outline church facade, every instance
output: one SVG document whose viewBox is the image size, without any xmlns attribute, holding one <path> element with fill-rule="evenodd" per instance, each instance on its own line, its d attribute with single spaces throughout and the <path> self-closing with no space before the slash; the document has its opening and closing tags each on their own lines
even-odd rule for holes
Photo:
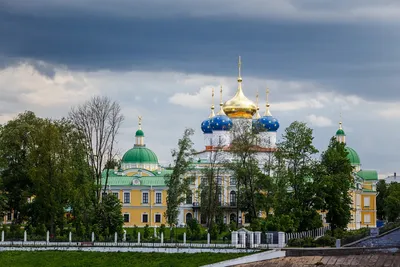
<svg viewBox="0 0 400 267">
<path fill-rule="evenodd" d="M 201 204 L 200 197 L 200 186 L 202 182 L 202 170 L 208 166 L 215 159 L 216 153 L 221 153 L 224 160 L 231 158 L 229 149 L 232 138 L 232 129 L 239 126 L 257 130 L 260 141 L 257 147 L 259 161 L 264 162 L 270 159 L 276 149 L 277 132 L 279 128 L 279 120 L 271 115 L 268 97 L 269 91 L 266 91 L 266 105 L 264 114 L 260 116 L 258 104 L 258 95 L 255 103 L 247 98 L 242 90 L 241 63 L 239 58 L 238 86 L 235 96 L 226 102 L 222 101 L 222 87 L 220 91 L 220 100 L 219 109 L 216 114 L 212 103 L 210 115 L 200 124 L 204 137 L 204 149 L 194 155 L 194 161 L 189 175 L 195 178 L 190 187 L 192 192 L 186 196 L 186 201 L 181 204 L 178 221 L 180 225 L 185 225 L 188 220 L 194 218 L 202 222 L 200 211 Z M 167 190 L 164 179 L 165 175 L 172 172 L 161 167 L 156 154 L 146 146 L 140 118 L 139 119 L 139 128 L 136 133 L 134 146 L 126 152 L 122 158 L 120 168 L 103 172 L 103 185 L 108 174 L 108 183 L 109 193 L 115 194 L 123 204 L 122 210 L 125 227 L 140 226 L 159 226 L 166 223 L 165 218 Z M 348 157 L 354 168 L 354 188 L 348 193 L 352 195 L 352 220 L 348 227 L 350 229 L 357 229 L 363 227 L 376 227 L 376 192 L 377 172 L 373 170 L 363 170 L 357 152 L 353 149 L 347 146 Z M 242 224 L 246 223 L 245 214 L 237 209 L 237 194 L 236 181 L 229 171 L 222 171 L 217 178 L 217 182 L 221 189 L 218 199 L 219 204 L 223 211 L 224 222 L 228 224 L 233 221 L 237 221 Z M 346 136 L 340 122 L 340 126 L 336 133 L 337 141 L 346 142 Z M 325 223 L 324 212 L 320 214 Z"/>
</svg>

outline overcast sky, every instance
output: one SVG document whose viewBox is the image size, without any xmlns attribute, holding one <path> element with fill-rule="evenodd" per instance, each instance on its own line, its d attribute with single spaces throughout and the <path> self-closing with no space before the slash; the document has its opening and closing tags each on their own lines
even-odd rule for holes
<svg viewBox="0 0 400 267">
<path fill-rule="evenodd" d="M 260 106 L 263 113 L 265 102 L 265 87 L 270 87 L 271 112 L 281 123 L 280 133 L 295 120 L 307 122 L 314 130 L 315 144 L 320 151 L 324 150 L 337 129 L 341 112 L 348 145 L 358 151 L 364 169 L 377 169 L 381 177 L 399 170 L 400 154 L 399 143 L 400 113 L 400 2 L 385 0 L 221 0 L 217 1 L 157 0 L 0 0 L 0 123 L 6 122 L 25 110 L 32 110 L 40 116 L 58 118 L 67 115 L 70 107 L 86 100 L 95 95 L 107 95 L 121 104 L 126 118 L 118 138 L 118 146 L 122 153 L 133 146 L 138 114 L 142 116 L 147 146 L 156 152 L 161 163 L 170 162 L 170 150 L 174 148 L 185 127 L 195 128 L 196 133 L 194 139 L 197 149 L 203 149 L 203 139 L 200 124 L 209 114 L 211 87 L 224 87 L 224 100 L 228 100 L 236 91 L 237 57 L 242 55 L 242 72 L 244 93 L 255 101 L 256 90 L 260 91 Z"/>
</svg>

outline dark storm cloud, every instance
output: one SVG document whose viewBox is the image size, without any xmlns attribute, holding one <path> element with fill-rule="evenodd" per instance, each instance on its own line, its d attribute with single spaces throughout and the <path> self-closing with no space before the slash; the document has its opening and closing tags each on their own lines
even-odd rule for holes
<svg viewBox="0 0 400 267">
<path fill-rule="evenodd" d="M 237 55 L 241 55 L 243 59 L 243 74 L 264 78 L 296 80 L 313 80 L 347 94 L 356 94 L 365 98 L 400 99 L 400 91 L 397 87 L 400 68 L 400 54 L 397 49 L 400 38 L 395 35 L 397 28 L 382 25 L 337 23 L 286 22 L 282 21 L 221 18 L 179 18 L 150 19 L 122 16 L 107 16 L 101 17 L 88 12 L 87 9 L 70 13 L 66 10 L 61 16 L 39 16 L 35 13 L 19 12 L 12 9 L 0 11 L 0 56 L 9 60 L 38 60 L 55 64 L 61 64 L 73 69 L 88 70 L 108 69 L 115 70 L 170 70 L 221 75 L 235 75 Z M 51 77 L 54 73 L 50 67 L 36 65 L 35 67 L 44 75 Z"/>
</svg>

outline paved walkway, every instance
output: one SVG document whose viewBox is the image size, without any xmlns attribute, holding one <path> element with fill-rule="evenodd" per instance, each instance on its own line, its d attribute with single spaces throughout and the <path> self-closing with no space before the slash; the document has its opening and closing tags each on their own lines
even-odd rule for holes
<svg viewBox="0 0 400 267">
<path fill-rule="evenodd" d="M 386 246 L 400 247 L 400 229 L 398 230 L 390 233 L 381 237 L 368 239 L 354 245 L 354 247 L 388 247 Z"/>
<path fill-rule="evenodd" d="M 275 259 L 253 263 L 238 265 L 235 266 L 240 267 L 312 267 L 310 266 L 335 267 L 343 266 L 350 267 L 360 267 L 368 266 L 381 267 L 385 266 L 390 267 L 400 267 L 400 254 L 395 255 L 389 254 L 376 254 L 374 255 L 360 255 L 338 256 L 315 256 L 293 257 L 288 257 Z"/>
</svg>

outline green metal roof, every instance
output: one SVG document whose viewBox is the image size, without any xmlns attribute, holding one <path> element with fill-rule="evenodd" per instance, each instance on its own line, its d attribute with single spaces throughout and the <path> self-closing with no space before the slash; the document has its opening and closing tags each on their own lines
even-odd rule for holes
<svg viewBox="0 0 400 267">
<path fill-rule="evenodd" d="M 144 136 L 144 132 L 140 129 L 138 131 L 137 129 L 135 136 L 138 137 L 143 137 Z"/>
<path fill-rule="evenodd" d="M 173 171 L 169 170 L 164 170 L 157 172 L 151 172 L 155 175 L 153 176 L 126 176 L 122 174 L 118 174 L 113 171 L 114 170 L 109 170 L 109 172 L 108 185 L 113 186 L 166 186 L 165 183 L 165 175 L 170 173 Z M 102 174 L 102 183 L 104 186 L 105 182 L 106 172 L 108 170 L 104 170 Z M 141 182 L 138 184 L 133 183 L 133 180 L 138 180 Z"/>
<path fill-rule="evenodd" d="M 158 159 L 156 155 L 153 151 L 149 149 L 144 146 L 135 146 L 135 147 L 127 151 L 124 155 L 122 159 L 122 163 L 149 163 L 158 164 Z"/>
<path fill-rule="evenodd" d="M 363 179 L 369 181 L 379 180 L 378 179 L 378 174 L 376 170 L 362 170 L 358 172 L 357 171 L 357 175 Z"/>
<path fill-rule="evenodd" d="M 351 164 L 354 165 L 359 165 L 361 164 L 360 159 L 357 152 L 353 149 L 349 147 L 345 146 L 347 147 L 345 148 L 347 152 L 348 152 L 347 157 L 350 161 Z"/>
<path fill-rule="evenodd" d="M 336 133 L 336 135 L 345 136 L 345 133 L 343 129 L 338 129 Z"/>
</svg>

